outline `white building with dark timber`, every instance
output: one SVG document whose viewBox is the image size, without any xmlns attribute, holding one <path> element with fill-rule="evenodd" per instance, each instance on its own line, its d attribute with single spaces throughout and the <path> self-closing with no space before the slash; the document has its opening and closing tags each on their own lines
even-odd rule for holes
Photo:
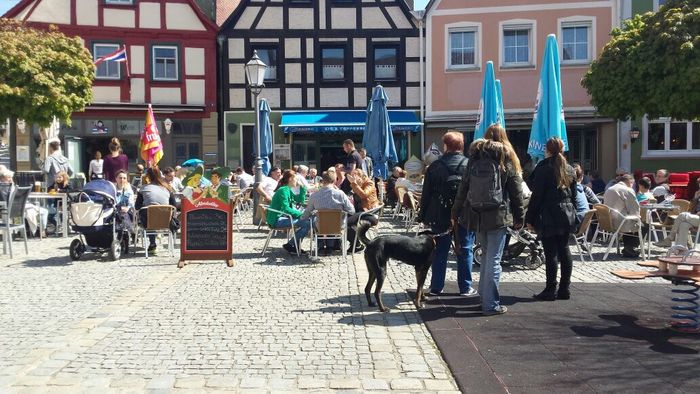
<svg viewBox="0 0 700 394">
<path fill-rule="evenodd" d="M 233 167 L 241 165 L 250 170 L 254 160 L 254 97 L 246 88 L 244 65 L 255 52 L 269 66 L 265 79 L 265 87 L 259 97 L 267 99 L 272 110 L 271 117 L 275 150 L 270 160 L 277 165 L 305 164 L 326 169 L 337 162 L 342 152 L 342 140 L 349 138 L 361 144 L 367 106 L 374 86 L 381 84 L 386 89 L 391 120 L 400 161 L 404 161 L 413 153 L 418 155 L 421 150 L 420 95 L 421 73 L 421 40 L 418 24 L 411 11 L 412 5 L 403 0 L 243 0 L 219 30 L 221 104 L 226 164 Z"/>
</svg>

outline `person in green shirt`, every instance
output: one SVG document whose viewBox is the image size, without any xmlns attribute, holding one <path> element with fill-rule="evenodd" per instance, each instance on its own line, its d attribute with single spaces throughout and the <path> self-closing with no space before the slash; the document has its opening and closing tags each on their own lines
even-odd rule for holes
<svg viewBox="0 0 700 394">
<path fill-rule="evenodd" d="M 268 225 L 274 228 L 281 227 L 286 227 L 293 223 L 295 227 L 295 237 L 297 241 L 297 245 L 301 245 L 303 239 L 309 232 L 311 225 L 311 219 L 301 219 L 303 211 L 296 208 L 296 204 L 301 204 L 305 202 L 307 191 L 305 187 L 301 186 L 299 194 L 294 194 L 292 189 L 297 186 L 296 173 L 292 170 L 285 170 L 270 203 L 266 218 Z M 282 247 L 291 254 L 297 254 L 297 249 L 295 245 L 293 237 Z M 291 224 L 288 216 L 282 216 L 275 210 L 283 213 L 288 214 L 293 218 Z M 306 251 L 300 249 L 299 253 L 306 254 Z"/>
</svg>

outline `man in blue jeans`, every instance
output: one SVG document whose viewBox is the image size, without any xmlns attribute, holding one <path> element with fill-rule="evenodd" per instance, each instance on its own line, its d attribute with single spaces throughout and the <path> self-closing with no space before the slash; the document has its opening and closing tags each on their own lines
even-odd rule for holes
<svg viewBox="0 0 700 394">
<path fill-rule="evenodd" d="M 435 238 L 436 246 L 433 256 L 431 281 L 429 295 L 439 295 L 443 291 L 446 273 L 448 257 L 452 240 L 452 229 L 457 237 L 460 252 L 457 256 L 458 283 L 460 295 L 465 296 L 476 296 L 477 292 L 472 287 L 472 273 L 474 233 L 463 227 L 451 229 L 450 214 L 452 207 L 462 176 L 467 165 L 467 160 L 462 153 L 464 146 L 464 141 L 462 133 L 455 131 L 449 131 L 443 137 L 443 147 L 445 154 L 429 166 L 423 183 L 419 221 L 430 227 L 432 232 L 440 235 Z"/>
</svg>

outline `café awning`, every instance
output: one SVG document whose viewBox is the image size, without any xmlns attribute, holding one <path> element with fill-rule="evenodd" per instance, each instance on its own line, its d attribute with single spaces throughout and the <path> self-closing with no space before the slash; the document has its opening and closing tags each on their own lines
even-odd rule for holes
<svg viewBox="0 0 700 394">
<path fill-rule="evenodd" d="M 285 134 L 294 133 L 317 134 L 338 134 L 353 133 L 362 134 L 365 129 L 365 124 L 367 115 L 366 111 L 357 110 L 359 111 L 319 111 L 297 112 L 283 112 L 280 127 Z M 414 111 L 394 110 L 389 110 L 389 116 L 392 132 L 415 132 L 419 131 L 422 124 L 419 120 Z"/>
</svg>

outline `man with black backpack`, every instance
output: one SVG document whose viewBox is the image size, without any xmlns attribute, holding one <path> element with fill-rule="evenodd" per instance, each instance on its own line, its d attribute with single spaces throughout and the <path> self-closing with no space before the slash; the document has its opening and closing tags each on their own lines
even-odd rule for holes
<svg viewBox="0 0 700 394">
<path fill-rule="evenodd" d="M 462 154 L 464 147 L 464 139 L 461 132 L 450 130 L 442 137 L 445 154 L 429 166 L 423 183 L 419 221 L 431 228 L 432 232 L 441 235 L 435 238 L 436 245 L 433 257 L 430 289 L 428 294 L 439 295 L 444 287 L 447 264 L 452 238 L 452 232 L 454 232 L 461 250 L 457 257 L 458 285 L 461 296 L 476 296 L 477 292 L 472 287 L 472 273 L 474 233 L 463 227 L 451 228 L 451 211 L 464 171 L 467 167 L 467 158 Z"/>
</svg>

